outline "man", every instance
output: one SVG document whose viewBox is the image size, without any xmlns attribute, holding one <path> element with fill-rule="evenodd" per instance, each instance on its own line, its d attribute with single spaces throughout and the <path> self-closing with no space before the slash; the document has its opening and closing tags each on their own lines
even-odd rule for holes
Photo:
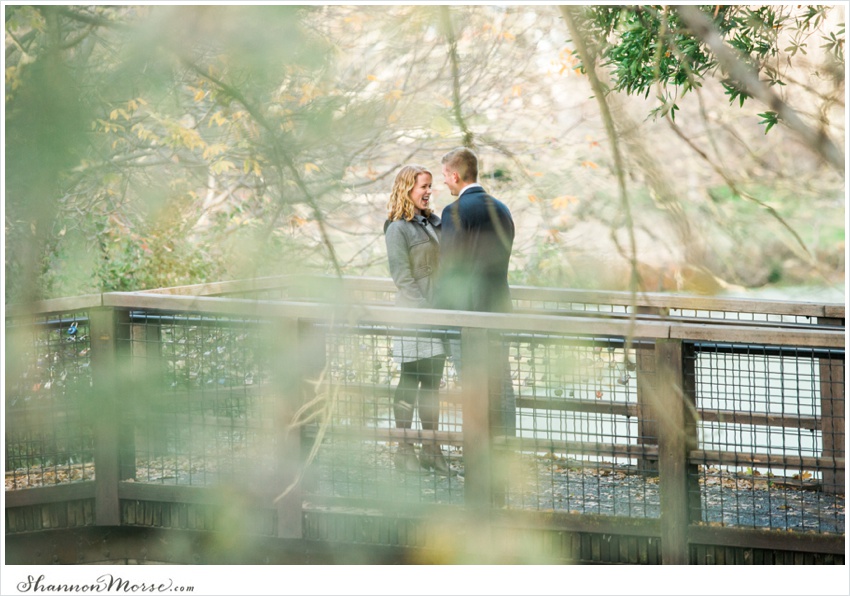
<svg viewBox="0 0 850 596">
<path fill-rule="evenodd" d="M 514 222 L 507 206 L 486 192 L 478 182 L 478 159 L 474 152 L 463 147 L 455 149 L 444 155 L 441 161 L 445 184 L 457 199 L 443 209 L 441 218 L 440 263 L 436 286 L 436 306 L 443 309 L 491 312 L 512 312 L 512 306 L 507 276 L 509 263 L 515 232 Z M 501 434 L 514 435 L 516 426 L 515 398 L 510 378 L 507 350 L 503 348 L 502 361 L 492 382 L 502 386 L 501 406 L 494 411 L 495 430 Z M 455 368 L 460 375 L 460 341 L 450 341 L 451 353 Z"/>
<path fill-rule="evenodd" d="M 478 162 L 476 154 L 466 148 L 457 148 L 442 157 L 442 171 L 446 185 L 457 200 L 445 207 L 442 213 L 442 223 L 439 280 L 437 286 L 437 306 L 444 309 L 492 312 L 510 312 L 512 308 L 507 276 L 515 229 L 511 214 L 507 206 L 487 193 L 478 182 Z"/>
</svg>

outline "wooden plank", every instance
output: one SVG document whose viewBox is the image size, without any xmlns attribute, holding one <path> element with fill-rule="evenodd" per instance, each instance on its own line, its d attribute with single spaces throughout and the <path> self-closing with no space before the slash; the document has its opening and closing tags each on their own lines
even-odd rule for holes
<svg viewBox="0 0 850 596">
<path fill-rule="evenodd" d="M 836 348 L 844 349 L 845 337 L 842 330 L 806 329 L 780 329 L 769 327 L 677 323 L 673 322 L 638 321 L 632 330 L 629 322 L 580 317 L 467 312 L 358 305 L 350 306 L 309 303 L 215 298 L 205 297 L 145 295 L 140 293 L 104 293 L 104 303 L 109 306 L 141 309 L 145 308 L 184 312 L 205 312 L 224 315 L 252 317 L 288 317 L 326 321 L 368 321 L 380 324 L 409 326 L 411 320 L 428 320 L 431 327 L 464 327 L 505 331 L 521 330 L 532 333 L 555 333 L 621 337 L 633 330 L 635 338 L 671 338 L 695 341 L 719 341 L 737 343 Z"/>
<path fill-rule="evenodd" d="M 654 309 L 664 311 L 669 309 L 737 313 L 757 313 L 796 316 L 818 317 L 831 313 L 844 312 L 844 306 L 837 303 L 826 305 L 812 302 L 725 298 L 714 296 L 709 297 L 672 293 L 639 293 L 635 295 L 629 292 L 561 289 L 520 286 L 511 286 L 511 297 L 516 301 L 570 303 L 598 305 L 610 305 L 627 307 L 633 304 L 640 308 Z"/>
<path fill-rule="evenodd" d="M 706 323 L 702 324 L 670 323 L 670 338 L 697 341 L 750 344 L 754 345 L 837 348 L 844 349 L 845 343 L 845 336 L 843 331 L 827 331 L 819 329 L 781 329 L 766 327 L 737 326 L 733 325 L 717 326 Z"/>
<path fill-rule="evenodd" d="M 484 516 L 493 505 L 493 458 L 491 450 L 491 426 L 489 358 L 489 334 L 485 329 L 465 328 L 461 330 L 461 356 L 462 362 L 460 383 L 463 395 L 463 445 L 465 478 L 464 487 L 465 502 L 472 510 Z"/>
<path fill-rule="evenodd" d="M 821 429 L 822 435 L 822 457 L 827 458 L 845 459 L 845 424 L 846 420 L 845 391 L 845 354 L 840 353 L 831 358 L 820 358 L 818 365 L 820 380 Z M 830 494 L 845 494 L 845 467 L 823 468 L 823 490 Z M 821 318 L 817 324 L 831 327 L 844 325 L 844 319 Z"/>
<path fill-rule="evenodd" d="M 274 375 L 273 382 L 277 394 L 273 400 L 272 416 L 277 430 L 274 443 L 275 478 L 271 480 L 273 495 L 272 503 L 277 513 L 277 526 L 275 534 L 280 538 L 301 538 L 303 534 L 302 504 L 303 500 L 300 478 L 302 470 L 301 439 L 301 426 L 298 420 L 298 413 L 304 400 L 304 381 L 302 367 L 310 362 L 302 349 L 301 328 L 297 319 L 284 319 L 270 327 L 274 336 L 271 342 Z"/>
<path fill-rule="evenodd" d="M 688 408 L 684 389 L 683 372 L 683 346 L 681 341 L 671 340 L 659 340 L 655 345 L 657 382 L 652 400 L 659 415 L 658 425 L 659 431 L 659 489 L 661 504 L 661 536 L 663 564 L 685 564 L 689 562 L 687 538 L 687 530 L 689 523 L 687 460 L 689 438 L 683 431 L 687 428 Z"/>
<path fill-rule="evenodd" d="M 639 293 L 635 295 L 628 292 L 583 290 L 513 286 L 512 295 L 520 311 L 522 302 L 604 305 L 650 309 L 662 314 L 671 310 L 684 310 L 701 312 L 754 313 L 803 317 L 845 319 L 845 306 L 839 303 L 820 303 L 789 301 L 777 301 L 697 296 L 672 293 Z M 347 296 L 354 292 L 365 292 L 395 294 L 395 287 L 390 278 L 364 277 L 300 276 L 286 275 L 146 290 L 141 292 L 156 295 L 217 296 L 274 290 L 315 284 L 335 290 L 328 293 L 331 298 L 338 298 L 340 287 Z M 23 314 L 80 310 L 105 305 L 101 294 L 36 302 L 30 305 L 8 305 L 7 316 L 19 316 Z M 600 318 L 606 313 L 599 313 Z"/>
<path fill-rule="evenodd" d="M 686 465 L 685 469 L 688 500 L 688 522 L 692 523 L 701 519 L 701 510 L 702 502 L 700 498 L 699 473 L 699 466 L 687 460 L 688 453 L 699 446 L 698 416 L 697 407 L 698 386 L 697 375 L 697 352 L 694 344 L 683 344 L 682 349 L 682 373 L 684 418 L 682 431 L 685 443 L 685 457 Z"/>
<path fill-rule="evenodd" d="M 532 397 L 518 397 L 516 399 L 516 407 L 537 410 L 610 414 L 622 416 L 636 416 L 638 412 L 638 406 L 630 403 L 607 400 L 597 400 L 593 401 L 567 398 L 552 399 Z"/>
<path fill-rule="evenodd" d="M 29 316 L 33 315 L 62 314 L 102 307 L 102 294 L 90 294 L 72 297 L 51 299 L 33 302 L 26 304 L 7 304 L 5 312 L 6 319 Z"/>
<path fill-rule="evenodd" d="M 781 467 L 804 470 L 810 470 L 845 469 L 845 458 L 804 457 L 779 454 L 766 454 L 747 452 L 729 452 L 713 450 L 691 450 L 688 455 L 691 464 L 710 465 L 730 465 L 754 467 Z"/>
<path fill-rule="evenodd" d="M 509 330 L 520 328 L 533 332 L 575 333 L 621 336 L 628 332 L 629 322 L 572 317 L 537 315 L 506 315 L 495 313 L 466 313 L 459 311 L 417 310 L 359 305 L 357 309 L 359 321 L 368 319 L 387 324 L 408 324 L 414 313 L 438 326 L 458 327 L 463 326 Z M 103 305 L 141 309 L 145 308 L 183 312 L 205 311 L 212 313 L 258 317 L 290 316 L 323 320 L 346 320 L 353 311 L 337 306 L 330 308 L 325 304 L 252 300 L 241 300 L 188 296 L 166 296 L 138 293 L 111 293 L 102 295 Z M 779 330 L 769 327 L 762 328 L 746 326 L 652 322 L 639 322 L 635 331 L 635 337 L 658 338 L 668 337 L 704 341 L 722 341 L 761 342 L 769 344 L 844 348 L 844 334 L 840 332 L 827 332 L 804 329 Z"/>
<path fill-rule="evenodd" d="M 121 482 L 119 486 L 119 497 L 122 501 L 133 502 L 149 502 L 203 504 L 216 504 L 222 502 L 223 495 L 227 492 L 227 488 L 217 487 L 206 487 L 154 484 L 146 484 L 138 482 Z M 251 507 L 258 507 L 267 501 L 267 494 L 258 490 L 247 488 L 239 494 Z"/>
<path fill-rule="evenodd" d="M 637 345 L 635 349 L 636 369 L 637 378 L 636 389 L 638 432 L 637 442 L 644 447 L 650 446 L 657 447 L 658 439 L 658 415 L 654 410 L 653 403 L 657 390 L 656 367 L 654 345 Z M 657 452 L 655 457 L 643 457 L 638 461 L 638 466 L 641 471 L 651 474 L 658 471 Z"/>
<path fill-rule="evenodd" d="M 604 443 L 587 441 L 574 441 L 548 440 L 544 443 L 532 446 L 525 440 L 518 438 L 508 438 L 498 437 L 493 440 L 494 445 L 500 447 L 506 447 L 510 450 L 519 451 L 536 451 L 548 453 L 552 451 L 586 455 L 613 456 L 637 458 L 658 458 L 659 449 L 656 445 L 646 444 Z"/>
<path fill-rule="evenodd" d="M 697 524 L 691 526 L 689 530 L 689 539 L 691 544 L 714 545 L 718 547 L 738 547 L 793 552 L 806 552 L 826 554 L 844 554 L 846 545 L 844 535 L 829 534 L 818 534 L 810 532 L 791 532 L 779 530 L 765 530 L 725 527 L 720 527 Z"/>
<path fill-rule="evenodd" d="M 201 296 L 210 296 L 232 294 L 241 294 L 287 287 L 295 282 L 295 277 L 291 275 L 273 276 L 197 284 L 142 290 L 143 293 L 174 295 Z"/>
<path fill-rule="evenodd" d="M 495 510 L 492 514 L 492 522 L 498 526 L 508 528 L 544 530 L 556 532 L 596 534 L 656 538 L 660 537 L 661 528 L 659 519 L 647 518 L 630 518 L 590 514 L 582 514 L 554 511 Z"/>
<path fill-rule="evenodd" d="M 60 484 L 51 486 L 39 487 L 17 490 L 8 490 L 4 492 L 5 505 L 6 509 L 30 506 L 43 504 L 94 498 L 95 494 L 95 481 L 86 481 L 74 483 Z"/>
<path fill-rule="evenodd" d="M 421 429 L 402 429 L 390 427 L 376 427 L 372 428 L 352 427 L 337 427 L 330 431 L 326 435 L 344 439 L 366 441 L 423 443 L 435 441 L 440 444 L 447 445 L 462 445 L 464 441 L 464 433 L 457 431 L 432 431 Z"/>
<path fill-rule="evenodd" d="M 814 416 L 762 414 L 744 411 L 711 409 L 700 408 L 698 412 L 700 420 L 704 422 L 716 422 L 791 428 L 798 428 L 810 430 L 818 430 L 820 422 L 820 418 Z M 769 396 L 766 400 L 769 404 L 771 400 Z"/>
<path fill-rule="evenodd" d="M 635 294 L 619 291 L 585 290 L 523 286 L 511 286 L 511 292 L 514 302 L 543 302 L 610 305 L 625 307 L 632 305 L 660 310 L 681 309 L 681 310 L 739 312 L 818 317 L 823 316 L 844 316 L 844 305 L 831 303 L 826 305 L 801 301 L 784 301 L 697 296 L 677 293 L 642 292 Z M 304 285 L 311 283 L 334 282 L 348 291 L 383 293 L 395 294 L 396 288 L 391 279 L 386 277 L 324 276 L 296 276 L 288 275 L 208 284 L 151 290 L 158 293 L 179 291 L 188 295 L 202 295 L 236 293 Z"/>
<path fill-rule="evenodd" d="M 845 306 L 841 304 L 828 304 L 824 306 L 824 312 L 822 316 L 829 319 L 839 320 L 841 327 L 845 325 L 844 321 L 845 317 Z"/>
<path fill-rule="evenodd" d="M 112 309 L 95 309 L 90 312 L 91 357 L 93 396 L 96 403 L 94 460 L 95 464 L 95 520 L 98 525 L 120 525 L 121 518 L 118 491 L 120 469 L 119 462 L 119 452 L 121 436 L 121 426 L 115 398 L 120 394 L 118 343 L 121 334 L 129 333 L 129 326 L 126 315 Z"/>
</svg>

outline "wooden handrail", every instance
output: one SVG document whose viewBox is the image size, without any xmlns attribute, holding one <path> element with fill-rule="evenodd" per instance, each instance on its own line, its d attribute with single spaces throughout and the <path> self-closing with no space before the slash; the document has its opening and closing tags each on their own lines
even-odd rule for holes
<svg viewBox="0 0 850 596">
<path fill-rule="evenodd" d="M 676 316 L 703 320 L 709 323 L 730 323 L 729 319 L 699 317 L 699 312 L 756 313 L 767 316 L 845 319 L 845 305 L 838 303 L 824 303 L 731 298 L 662 293 L 640 293 L 634 296 L 629 292 L 517 286 L 512 286 L 511 292 L 518 309 L 522 311 L 524 302 L 544 302 L 566 304 L 602 305 L 626 309 L 632 306 L 653 312 L 638 315 L 651 314 L 655 317 L 668 317 L 671 310 L 691 311 L 695 314 Z M 336 291 L 323 294 L 338 301 L 351 300 L 352 292 L 366 292 L 395 294 L 396 288 L 390 278 L 376 277 L 361 277 L 299 276 L 287 275 L 144 290 L 133 294 L 202 297 L 221 297 L 298 287 L 307 284 L 318 284 Z M 105 293 L 52 299 L 26 304 L 10 304 L 6 307 L 7 317 L 66 312 L 103 306 Z M 555 308 L 534 308 L 535 314 L 549 309 L 553 314 L 572 311 Z M 308 296 L 296 296 L 286 300 L 315 302 Z M 590 311 L 584 311 L 588 315 L 605 316 L 605 312 Z M 765 324 L 780 325 L 782 321 L 764 321 Z"/>
<path fill-rule="evenodd" d="M 778 315 L 812 317 L 845 318 L 845 305 L 840 303 L 822 303 L 807 301 L 790 301 L 704 296 L 675 293 L 641 292 L 634 295 L 630 292 L 525 286 L 511 286 L 511 295 L 515 303 L 528 302 L 549 302 L 606 305 L 622 307 L 634 306 L 653 309 L 759 313 L 766 315 Z M 202 296 L 221 296 L 296 287 L 310 284 L 351 291 L 395 294 L 396 288 L 391 278 L 385 277 L 355 276 L 286 275 L 147 290 L 148 293 Z"/>
<path fill-rule="evenodd" d="M 633 331 L 634 337 L 658 339 L 671 338 L 695 341 L 716 341 L 831 348 L 844 348 L 845 342 L 844 328 L 838 327 L 822 327 L 781 329 L 767 326 L 762 327 L 726 325 L 719 328 L 710 324 L 681 323 L 674 321 L 638 321 L 634 327 L 624 320 L 564 316 L 490 313 L 361 305 L 335 305 L 306 302 L 292 302 L 177 295 L 161 295 L 139 292 L 103 294 L 104 306 L 131 309 L 150 309 L 174 312 L 203 312 L 214 315 L 250 317 L 289 317 L 328 322 L 339 321 L 366 320 L 379 324 L 412 326 L 411 321 L 428 321 L 428 327 L 478 328 L 509 332 L 515 330 L 542 334 L 557 333 L 599 336 L 623 336 Z"/>
</svg>

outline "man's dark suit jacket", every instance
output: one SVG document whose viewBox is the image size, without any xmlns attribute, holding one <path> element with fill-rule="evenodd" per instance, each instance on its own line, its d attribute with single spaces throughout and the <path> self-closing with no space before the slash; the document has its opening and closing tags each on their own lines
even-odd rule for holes
<svg viewBox="0 0 850 596">
<path fill-rule="evenodd" d="M 444 309 L 495 312 L 508 312 L 512 310 L 507 274 L 515 231 L 511 214 L 507 206 L 487 193 L 481 187 L 474 187 L 465 191 L 457 200 L 445 207 L 442 213 L 442 231 L 440 243 L 440 262 L 436 288 L 436 306 Z"/>
</svg>

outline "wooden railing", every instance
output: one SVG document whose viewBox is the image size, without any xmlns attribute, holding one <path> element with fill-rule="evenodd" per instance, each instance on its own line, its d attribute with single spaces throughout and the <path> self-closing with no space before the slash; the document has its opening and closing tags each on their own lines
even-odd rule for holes
<svg viewBox="0 0 850 596">
<path fill-rule="evenodd" d="M 678 565 L 693 560 L 694 545 L 750 546 L 843 555 L 844 535 L 765 531 L 699 524 L 700 503 L 694 492 L 700 466 L 785 467 L 821 475 L 821 490 L 844 492 L 844 306 L 649 295 L 513 288 L 516 313 L 509 315 L 388 307 L 394 289 L 386 279 L 345 279 L 342 290 L 331 280 L 332 294 L 289 277 L 132 293 L 110 293 L 7 308 L 7 338 L 34 316 L 41 321 L 72 314 L 89 325 L 92 393 L 101 416 L 94 418 L 94 481 L 6 491 L 7 534 L 47 528 L 35 522 L 36 510 L 47 511 L 53 503 L 79 502 L 79 525 L 144 525 L 169 511 L 167 504 L 215 502 L 215 489 L 204 486 L 174 486 L 133 482 L 133 435 L 122 416 L 129 400 L 150 399 L 144 392 L 126 392 L 114 372 L 143 352 L 147 362 L 161 347 L 161 315 L 223 317 L 233 325 L 261 323 L 271 330 L 272 379 L 262 391 L 277 397 L 261 428 L 272 436 L 274 475 L 268 486 L 245 497 L 264 513 L 257 526 L 280 539 L 305 537 L 304 485 L 301 481 L 302 438 L 279 421 L 291 420 L 305 401 L 305 389 L 317 376 L 315 359 L 326 350 L 317 329 L 334 329 L 343 321 L 347 334 L 376 325 L 389 330 L 411 326 L 435 330 L 448 329 L 459 335 L 462 344 L 463 380 L 460 388 L 445 391 L 446 399 L 458 403 L 464 417 L 460 431 L 401 431 L 389 428 L 345 429 L 384 442 L 408 439 L 462 447 L 464 508 L 496 523 L 602 535 L 629 534 L 660 539 L 660 560 Z M 637 380 L 635 401 L 571 399 L 567 396 L 517 396 L 517 406 L 528 410 L 600 412 L 638 418 L 640 442 L 586 445 L 547 439 L 534 447 L 561 452 L 590 451 L 601 457 L 635 457 L 643 473 L 657 474 L 661 508 L 660 519 L 597 518 L 563 512 L 513 512 L 505 508 L 494 462 L 498 452 L 528 449 L 521 437 L 495 437 L 488 408 L 495 378 L 491 354 L 495 343 L 511 337 L 520 344 L 527 337 L 622 350 L 628 337 L 635 357 Z M 755 348 L 773 354 L 800 354 L 818 364 L 819 415 L 787 415 L 697 407 L 696 356 L 701 350 L 745 354 Z M 696 431 L 701 420 L 818 430 L 823 438 L 820 454 L 766 453 L 702 448 Z M 777 320 L 716 321 L 702 314 L 719 312 L 776 315 Z M 222 297 L 284 291 L 289 300 Z M 7 390 L 7 437 L 21 418 L 10 405 Z M 134 509 L 133 503 L 160 503 L 148 517 Z M 386 394 L 388 386 L 360 386 L 374 398 Z M 574 305 L 596 305 L 597 311 L 573 312 Z M 617 307 L 610 312 L 598 311 L 599 305 Z"/>
</svg>

